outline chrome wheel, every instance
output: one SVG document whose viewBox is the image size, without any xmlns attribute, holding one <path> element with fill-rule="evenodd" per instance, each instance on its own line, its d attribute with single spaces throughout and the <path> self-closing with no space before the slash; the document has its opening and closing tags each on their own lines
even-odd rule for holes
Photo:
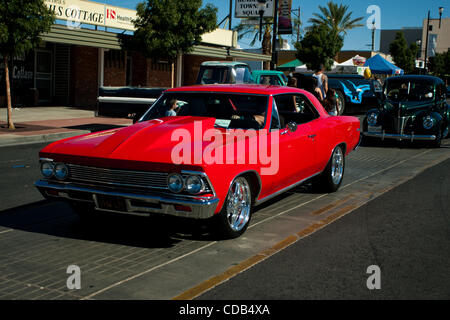
<svg viewBox="0 0 450 320">
<path fill-rule="evenodd" d="M 242 177 L 237 177 L 233 182 L 228 195 L 226 213 L 226 217 L 229 227 L 234 231 L 240 232 L 246 225 L 249 221 L 251 212 L 251 192 L 249 184 L 246 179 Z"/>
<path fill-rule="evenodd" d="M 340 147 L 336 147 L 336 148 L 333 153 L 333 155 L 331 161 L 331 177 L 334 184 L 337 185 L 340 183 L 343 176 L 344 166 L 344 158 L 342 150 Z"/>
</svg>

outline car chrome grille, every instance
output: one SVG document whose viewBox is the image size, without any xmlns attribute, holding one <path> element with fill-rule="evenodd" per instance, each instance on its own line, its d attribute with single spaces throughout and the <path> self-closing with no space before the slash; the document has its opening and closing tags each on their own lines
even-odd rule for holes
<svg viewBox="0 0 450 320">
<path fill-rule="evenodd" d="M 76 165 L 72 164 L 67 164 L 69 171 L 68 181 L 71 181 L 81 183 L 87 183 L 93 185 L 102 185 L 134 188 L 143 189 L 151 189 L 168 190 L 167 181 L 168 173 L 160 172 L 138 171 L 131 170 L 111 169 Z M 212 192 L 208 179 L 204 177 L 202 177 L 205 187 L 204 193 Z M 187 174 L 182 176 L 186 178 Z"/>
<path fill-rule="evenodd" d="M 408 116 L 404 117 L 399 117 L 397 120 L 397 133 L 400 134 L 404 134 L 404 130 L 407 123 L 410 117 Z"/>
<path fill-rule="evenodd" d="M 94 184 L 98 184 L 115 185 L 127 187 L 147 188 L 154 189 L 168 189 L 167 184 L 167 179 L 168 173 L 155 172 L 139 171 L 128 170 L 110 169 L 84 166 L 68 164 L 69 174 L 69 180 L 77 182 L 86 182 Z"/>
</svg>

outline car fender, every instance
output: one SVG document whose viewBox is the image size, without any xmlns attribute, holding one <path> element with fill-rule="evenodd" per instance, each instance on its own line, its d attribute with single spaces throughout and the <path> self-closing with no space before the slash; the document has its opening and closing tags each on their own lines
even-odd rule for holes
<svg viewBox="0 0 450 320">
<path fill-rule="evenodd" d="M 429 131 L 423 128 L 423 118 L 427 116 L 431 116 L 436 122 L 437 126 L 436 124 L 432 129 L 432 132 L 437 133 L 437 128 L 439 128 L 442 130 L 443 119 L 442 115 L 437 112 L 428 110 L 424 110 L 417 113 L 415 119 L 413 123 L 413 127 L 419 132 Z"/>
</svg>

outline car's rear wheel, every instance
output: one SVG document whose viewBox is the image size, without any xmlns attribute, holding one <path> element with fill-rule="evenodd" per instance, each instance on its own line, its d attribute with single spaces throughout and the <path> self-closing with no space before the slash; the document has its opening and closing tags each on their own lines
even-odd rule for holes
<svg viewBox="0 0 450 320">
<path fill-rule="evenodd" d="M 336 93 L 338 97 L 337 109 L 337 113 L 338 115 L 342 115 L 344 113 L 345 107 L 345 98 L 342 92 L 338 91 L 336 91 Z"/>
<path fill-rule="evenodd" d="M 221 237 L 230 239 L 238 237 L 246 231 L 250 222 L 252 206 L 252 193 L 250 184 L 246 177 L 240 176 L 235 179 L 232 183 L 223 207 L 221 211 L 214 219 L 216 229 Z"/>
<path fill-rule="evenodd" d="M 331 157 L 325 169 L 318 177 L 315 182 L 316 187 L 322 191 L 327 192 L 334 192 L 338 190 L 342 182 L 344 174 L 345 168 L 345 154 L 342 146 L 340 145 L 334 149 Z"/>
</svg>

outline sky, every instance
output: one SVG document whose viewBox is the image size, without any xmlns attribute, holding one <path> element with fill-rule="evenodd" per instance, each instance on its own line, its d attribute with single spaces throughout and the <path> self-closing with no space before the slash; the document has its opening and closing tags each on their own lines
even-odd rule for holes
<svg viewBox="0 0 450 320">
<path fill-rule="evenodd" d="M 362 0 L 333 0 L 335 3 L 348 5 L 353 17 L 364 17 L 363 26 L 349 31 L 344 39 L 344 46 L 342 50 L 370 50 L 371 45 L 371 30 L 366 26 L 366 22 L 373 13 L 367 13 L 368 7 L 374 5 L 380 7 L 380 25 L 381 29 L 400 29 L 404 27 L 422 27 L 423 19 L 427 19 L 428 9 L 431 13 L 431 18 L 439 18 L 438 7 L 444 7 L 443 18 L 450 17 L 450 3 L 446 0 L 372 0 L 368 1 Z M 325 6 L 329 0 L 292 0 L 292 9 L 296 9 L 300 6 L 301 14 L 301 19 L 304 27 L 309 25 L 308 20 L 312 17 L 313 13 L 319 13 L 318 5 Z M 228 14 L 229 10 L 229 0 L 203 0 L 203 4 L 210 3 L 218 8 L 218 22 L 222 21 Z M 134 9 L 139 0 L 95 0 L 98 2 Z M 244 39 L 238 43 L 241 48 L 250 48 L 249 44 L 253 40 L 249 37 Z M 375 37 L 375 49 L 379 48 L 379 30 Z M 233 27 L 239 24 L 239 19 L 233 17 Z M 287 39 L 291 39 L 288 35 L 283 37 Z M 235 0 L 233 0 L 233 15 L 234 13 L 234 4 Z"/>
</svg>

